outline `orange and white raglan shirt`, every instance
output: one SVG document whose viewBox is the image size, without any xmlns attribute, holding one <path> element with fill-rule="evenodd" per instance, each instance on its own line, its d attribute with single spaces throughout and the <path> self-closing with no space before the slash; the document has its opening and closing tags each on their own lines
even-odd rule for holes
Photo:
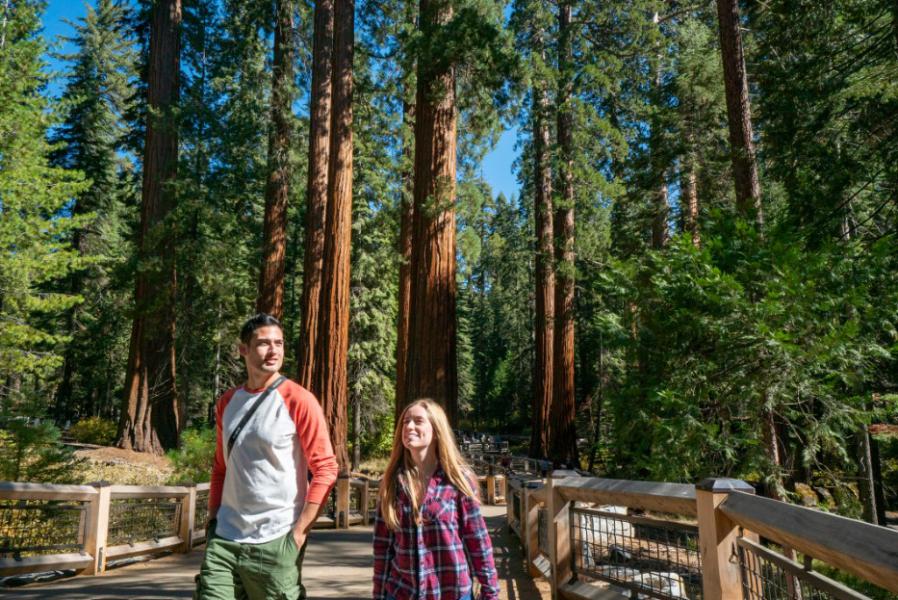
<svg viewBox="0 0 898 600">
<path fill-rule="evenodd" d="M 252 416 L 233 446 L 230 456 L 226 456 L 226 441 L 264 389 L 248 390 L 241 386 L 225 393 L 216 403 L 216 447 L 210 486 L 209 508 L 211 513 L 218 506 L 215 534 L 225 539 L 243 543 L 264 543 L 286 535 L 298 519 L 306 501 L 323 504 L 336 479 L 338 469 L 321 406 L 312 393 L 288 379 L 269 395 Z M 310 483 L 306 477 L 309 471 L 313 475 Z"/>
</svg>

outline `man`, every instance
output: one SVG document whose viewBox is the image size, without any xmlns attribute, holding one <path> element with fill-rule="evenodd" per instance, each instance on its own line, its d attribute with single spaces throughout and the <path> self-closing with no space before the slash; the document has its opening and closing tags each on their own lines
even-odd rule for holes
<svg viewBox="0 0 898 600">
<path fill-rule="evenodd" d="M 216 407 L 216 447 L 210 487 L 208 539 L 206 553 L 199 577 L 196 597 L 202 600 L 231 600 L 242 598 L 253 600 L 294 600 L 305 595 L 300 582 L 302 558 L 307 534 L 336 479 L 338 468 L 320 405 L 311 393 L 292 381 L 285 379 L 273 390 L 268 389 L 279 382 L 284 355 L 284 335 L 279 321 L 268 314 L 259 314 L 248 320 L 241 330 L 239 351 L 246 365 L 247 379 L 243 386 L 227 391 L 218 401 Z"/>
</svg>

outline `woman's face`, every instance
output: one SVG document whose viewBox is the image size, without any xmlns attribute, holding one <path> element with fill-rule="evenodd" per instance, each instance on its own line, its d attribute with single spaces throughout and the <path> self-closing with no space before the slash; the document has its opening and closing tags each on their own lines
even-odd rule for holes
<svg viewBox="0 0 898 600">
<path fill-rule="evenodd" d="M 427 412 L 425 408 L 419 404 L 408 409 L 404 414 L 402 426 L 402 441 L 405 448 L 411 451 L 418 451 L 426 449 L 430 446 L 434 438 L 434 431 Z"/>
</svg>

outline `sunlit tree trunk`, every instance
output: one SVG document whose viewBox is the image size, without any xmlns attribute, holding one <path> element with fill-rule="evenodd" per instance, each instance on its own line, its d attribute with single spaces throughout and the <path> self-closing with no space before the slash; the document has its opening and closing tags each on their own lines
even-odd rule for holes
<svg viewBox="0 0 898 600">
<path fill-rule="evenodd" d="M 332 113 L 327 214 L 325 220 L 325 244 L 320 301 L 320 324 L 316 347 L 315 388 L 323 409 L 341 473 L 348 474 L 350 466 L 347 446 L 348 412 L 348 365 L 350 298 L 350 275 L 353 155 L 352 111 L 354 32 L 354 0 L 337 0 L 335 7 Z"/>
<path fill-rule="evenodd" d="M 455 68 L 435 61 L 418 60 L 417 71 L 416 117 L 415 123 L 414 218 L 411 269 L 414 276 L 411 295 L 409 333 L 404 396 L 407 401 L 422 397 L 432 398 L 444 406 L 453 424 L 457 416 L 456 316 L 456 228 L 455 209 L 456 139 Z M 448 0 L 421 0 L 419 7 L 419 23 L 426 36 L 452 19 L 452 6 Z"/>
<path fill-rule="evenodd" d="M 737 210 L 744 217 L 755 220 L 761 225 L 763 218 L 759 179 L 754 144 L 748 84 L 740 25 L 738 0 L 717 0 L 717 7 L 727 109 L 730 146 L 735 189 Z"/>
<path fill-rule="evenodd" d="M 681 204 L 684 215 L 685 229 L 690 235 L 693 246 L 697 248 L 701 245 L 699 226 L 699 208 L 697 184 L 697 159 L 694 144 L 694 135 L 691 130 L 692 124 L 687 125 L 690 129 L 687 133 L 687 153 L 684 159 L 684 172 L 681 178 L 683 200 Z"/>
<path fill-rule="evenodd" d="M 293 86 L 293 0 L 276 0 L 275 8 L 274 58 L 272 72 L 271 119 L 268 152 L 268 176 L 265 193 L 266 201 L 263 234 L 262 260 L 259 278 L 257 310 L 281 318 L 283 311 L 288 196 L 291 175 L 290 158 Z"/>
<path fill-rule="evenodd" d="M 314 381 L 315 355 L 319 324 L 319 314 L 324 248 L 324 235 L 328 190 L 328 166 L 330 149 L 332 60 L 334 37 L 334 0 L 317 0 L 315 4 L 312 78 L 310 108 L 309 157 L 307 188 L 307 204 L 304 243 L 302 304 L 301 324 L 298 337 L 298 383 L 317 394 Z"/>
<path fill-rule="evenodd" d="M 574 360 L 575 341 L 574 332 L 575 255 L 574 250 L 574 204 L 575 200 L 573 170 L 573 114 L 570 104 L 572 95 L 571 6 L 569 0 L 563 0 L 559 5 L 559 41 L 558 45 L 559 79 L 557 124 L 560 194 L 554 218 L 555 255 L 556 273 L 555 301 L 556 327 L 554 334 L 554 389 L 549 422 L 550 443 L 549 454 L 552 461 L 579 467 L 576 443 L 575 369 Z"/>
<path fill-rule="evenodd" d="M 413 175 L 414 146 L 413 141 L 413 128 L 415 120 L 415 106 L 413 102 L 405 102 L 403 106 L 404 124 L 403 172 L 402 177 L 402 194 L 400 220 L 399 250 L 400 258 L 397 333 L 396 366 L 397 380 L 395 406 L 395 418 L 398 419 L 407 402 L 405 394 L 405 384 L 410 318 L 410 308 L 412 284 L 411 260 L 412 248 L 412 233 L 414 220 Z"/>
<path fill-rule="evenodd" d="M 553 396 L 555 309 L 554 241 L 553 226 L 552 176 L 549 152 L 551 141 L 548 119 L 550 102 L 545 83 L 534 88 L 533 123 L 535 194 L 534 217 L 536 233 L 535 277 L 536 281 L 535 310 L 535 349 L 533 393 L 531 422 L 532 428 L 530 447 L 530 456 L 542 458 L 547 457 L 549 412 Z"/>
<path fill-rule="evenodd" d="M 138 243 L 141 263 L 137 276 L 135 299 L 135 315 L 133 320 L 118 443 L 123 448 L 160 454 L 165 450 L 177 447 L 179 434 L 175 349 L 175 297 L 177 281 L 175 266 L 175 239 L 170 217 L 176 203 L 173 184 L 177 176 L 178 145 L 177 122 L 173 112 L 179 100 L 180 41 L 179 36 L 182 13 L 180 0 L 160 0 L 153 5 L 150 30 L 148 78 L 148 112 L 143 164 L 143 179 L 140 226 Z"/>
</svg>

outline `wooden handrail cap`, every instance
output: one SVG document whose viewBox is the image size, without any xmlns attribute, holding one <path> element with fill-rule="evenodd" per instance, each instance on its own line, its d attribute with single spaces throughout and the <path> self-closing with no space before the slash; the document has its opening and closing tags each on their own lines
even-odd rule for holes
<svg viewBox="0 0 898 600">
<path fill-rule="evenodd" d="M 736 491 L 752 494 L 755 494 L 755 489 L 749 484 L 743 480 L 731 478 L 712 478 L 703 479 L 697 484 L 695 489 L 715 493 L 728 493 Z"/>
<path fill-rule="evenodd" d="M 581 476 L 577 471 L 564 469 L 557 469 L 550 472 L 550 477 L 554 479 L 558 479 L 570 477 L 579 477 Z"/>
</svg>

